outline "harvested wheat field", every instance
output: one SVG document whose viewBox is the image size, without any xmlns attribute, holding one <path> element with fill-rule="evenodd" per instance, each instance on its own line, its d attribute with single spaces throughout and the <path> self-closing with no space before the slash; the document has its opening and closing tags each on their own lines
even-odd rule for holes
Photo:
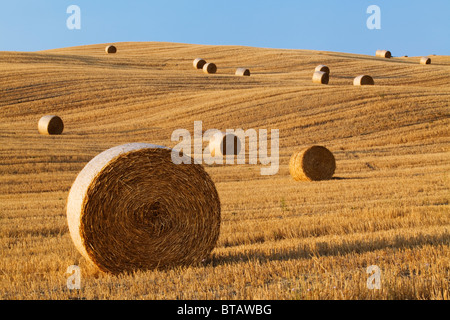
<svg viewBox="0 0 450 320">
<path fill-rule="evenodd" d="M 433 56 L 433 63 L 425 67 L 417 62 L 419 57 L 382 59 L 367 55 L 301 50 L 285 50 L 230 46 L 211 46 L 149 42 L 145 43 L 118 43 L 119 51 L 113 55 L 105 55 L 105 44 L 36 52 L 0 52 L 0 299 L 449 299 L 450 251 L 449 175 L 450 171 L 450 56 Z M 220 235 L 210 257 L 195 265 L 117 274 L 103 273 L 81 256 L 71 239 L 66 216 L 67 196 L 74 180 L 88 162 L 103 151 L 122 144 L 138 142 L 174 147 L 178 142 L 170 139 L 174 129 L 187 129 L 193 135 L 195 121 L 202 121 L 203 129 L 269 129 L 279 129 L 279 171 L 274 175 L 260 175 L 265 164 L 203 165 L 217 188 L 221 207 Z M 313 145 L 322 145 L 333 153 L 337 168 L 331 180 L 296 182 L 289 173 L 289 161 L 292 153 Z M 56 136 L 42 136 L 35 127 L 39 119 L 46 114 L 56 114 L 64 120 L 64 133 Z M 323 63 L 333 69 L 332 80 L 326 87 L 311 82 L 311 70 Z M 81 290 L 68 290 L 66 269 L 72 265 L 80 266 Z M 219 65 L 217 74 L 206 74 L 193 69 L 192 62 L 198 56 Z M 381 271 L 379 289 L 368 289 L 366 268 L 375 264 Z M 372 86 L 353 87 L 353 79 L 360 74 L 370 74 L 376 83 Z M 245 66 L 252 70 L 252 77 L 235 77 L 237 66 Z"/>
</svg>

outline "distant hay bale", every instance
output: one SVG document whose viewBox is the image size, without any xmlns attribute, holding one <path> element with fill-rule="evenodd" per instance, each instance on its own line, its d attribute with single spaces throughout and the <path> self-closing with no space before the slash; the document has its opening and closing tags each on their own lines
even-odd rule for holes
<svg viewBox="0 0 450 320">
<path fill-rule="evenodd" d="M 113 54 L 117 52 L 117 48 L 113 45 L 108 45 L 105 49 L 106 53 L 109 54 Z"/>
<path fill-rule="evenodd" d="M 420 60 L 420 64 L 426 65 L 427 64 L 431 64 L 431 59 L 428 57 L 422 57 Z"/>
<path fill-rule="evenodd" d="M 204 73 L 211 74 L 213 74 L 217 72 L 217 66 L 213 63 L 206 63 L 203 67 L 203 69 Z"/>
<path fill-rule="evenodd" d="M 79 173 L 70 190 L 67 203 L 67 217 L 70 234 L 75 246 L 86 259 L 103 271 L 118 274 L 118 273 L 195 264 L 208 257 L 218 240 L 220 225 L 220 201 L 214 183 L 200 164 L 173 164 L 171 157 L 172 149 L 155 145 L 142 143 L 132 143 L 111 148 L 94 157 Z"/>
<path fill-rule="evenodd" d="M 374 81 L 372 77 L 368 75 L 360 75 L 355 78 L 353 84 L 355 85 L 353 86 L 370 85 L 374 85 Z"/>
<path fill-rule="evenodd" d="M 209 141 L 209 152 L 212 157 L 220 156 L 233 155 L 238 155 L 241 150 L 241 142 L 238 136 L 232 133 L 226 133 L 218 132 L 211 137 Z"/>
<path fill-rule="evenodd" d="M 297 152 L 296 152 L 291 156 L 289 164 L 289 171 L 294 180 L 299 181 L 318 181 L 331 179 L 336 169 L 336 163 L 333 154 L 326 148 L 322 146 L 312 146 Z"/>
<path fill-rule="evenodd" d="M 392 56 L 390 51 L 386 50 L 377 50 L 376 52 L 376 56 L 378 57 L 387 58 L 391 58 Z"/>
<path fill-rule="evenodd" d="M 329 76 L 330 71 L 329 67 L 325 65 L 319 65 L 315 68 L 315 72 L 324 72 L 328 74 Z"/>
<path fill-rule="evenodd" d="M 195 69 L 202 69 L 203 67 L 206 63 L 207 62 L 203 59 L 201 58 L 197 58 L 193 61 L 193 65 Z"/>
<path fill-rule="evenodd" d="M 315 71 L 312 78 L 313 83 L 324 84 L 328 84 L 329 80 L 329 74 L 325 72 L 319 71 Z"/>
<path fill-rule="evenodd" d="M 250 76 L 250 70 L 246 68 L 237 68 L 237 71 L 236 69 L 235 75 L 242 76 Z"/>
<path fill-rule="evenodd" d="M 58 135 L 62 133 L 64 128 L 64 124 L 62 120 L 59 116 L 53 115 L 46 115 L 42 117 L 41 117 L 38 123 L 38 130 L 40 134 L 45 135 Z"/>
</svg>

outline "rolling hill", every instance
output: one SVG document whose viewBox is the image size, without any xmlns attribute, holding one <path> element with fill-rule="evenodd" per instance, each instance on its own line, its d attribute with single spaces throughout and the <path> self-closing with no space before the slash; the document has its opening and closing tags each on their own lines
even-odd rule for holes
<svg viewBox="0 0 450 320">
<path fill-rule="evenodd" d="M 450 56 L 431 56 L 432 65 L 419 65 L 419 57 L 395 57 L 388 59 L 347 53 L 147 42 L 143 43 L 117 43 L 118 53 L 106 56 L 103 44 L 33 52 L 0 52 L 0 299 L 341 299 L 448 299 L 450 272 L 448 264 L 450 236 L 449 192 Z M 65 208 L 68 192 L 79 171 L 97 154 L 113 146 L 131 142 L 147 142 L 173 147 L 177 142 L 171 141 L 172 131 L 181 128 L 194 132 L 194 121 L 202 121 L 203 129 L 279 129 L 280 166 L 277 175 L 265 176 L 260 174 L 261 165 L 204 165 L 218 189 L 222 207 L 222 224 L 219 242 L 210 259 L 202 265 L 166 270 L 141 271 L 118 277 L 101 273 L 84 261 L 73 245 L 67 227 Z M 333 180 L 315 182 L 296 182 L 290 177 L 288 166 L 291 153 L 315 144 L 326 146 L 335 155 L 337 167 Z M 65 128 L 62 136 L 41 136 L 37 130 L 37 122 L 44 114 L 57 114 L 64 120 Z M 71 291 L 66 288 L 67 267 L 76 264 L 82 269 L 82 290 Z M 376 265 L 382 270 L 381 290 L 368 290 L 366 267 Z M 325 64 L 331 68 L 329 85 L 312 84 L 311 79 L 315 66 Z M 193 68 L 192 61 L 199 56 L 219 66 L 217 74 L 209 75 Z M 353 77 L 369 73 L 375 80 L 375 86 L 353 87 Z M 237 77 L 233 73 L 238 66 L 251 69 L 251 77 Z"/>
</svg>

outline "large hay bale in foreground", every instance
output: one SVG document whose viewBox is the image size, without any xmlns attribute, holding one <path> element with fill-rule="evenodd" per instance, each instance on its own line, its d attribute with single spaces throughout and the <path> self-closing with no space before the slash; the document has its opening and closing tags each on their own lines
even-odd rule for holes
<svg viewBox="0 0 450 320">
<path fill-rule="evenodd" d="M 312 146 L 297 152 L 296 152 L 291 156 L 289 164 L 289 171 L 294 180 L 299 181 L 317 181 L 331 179 L 336 169 L 336 163 L 333 154 L 326 148 L 322 146 Z"/>
<path fill-rule="evenodd" d="M 46 115 L 42 117 L 41 117 L 38 123 L 38 130 L 40 134 L 45 135 L 58 135 L 62 133 L 64 129 L 64 124 L 62 120 L 59 116 L 53 115 Z"/>
<path fill-rule="evenodd" d="M 113 54 L 117 52 L 117 48 L 113 45 L 110 45 L 106 47 L 105 50 L 107 54 Z"/>
<path fill-rule="evenodd" d="M 220 201 L 214 183 L 200 164 L 173 164 L 171 157 L 171 149 L 151 144 L 133 143 L 111 148 L 99 154 L 88 163 L 78 175 L 69 192 L 67 207 L 67 217 L 71 237 L 76 247 L 83 256 L 103 271 L 115 274 L 139 269 L 143 270 L 188 265 L 200 262 L 207 257 L 215 246 L 219 235 L 220 223 Z"/>
<path fill-rule="evenodd" d="M 235 155 L 239 154 L 241 150 L 241 142 L 238 136 L 232 133 L 226 133 L 218 132 L 211 137 L 209 141 L 209 152 L 212 157 L 218 156 Z"/>
<path fill-rule="evenodd" d="M 374 85 L 374 81 L 372 77 L 368 75 L 360 75 L 355 78 L 353 83 L 355 86 L 368 85 Z"/>
<path fill-rule="evenodd" d="M 386 50 L 377 50 L 376 52 L 376 56 L 378 57 L 387 58 L 391 58 L 392 56 L 390 51 Z"/>
<path fill-rule="evenodd" d="M 312 78 L 313 83 L 324 84 L 328 84 L 329 80 L 329 74 L 325 72 L 319 71 L 315 71 Z"/>
<path fill-rule="evenodd" d="M 426 65 L 427 64 L 431 64 L 431 59 L 428 57 L 422 57 L 420 60 L 420 64 Z"/>
<path fill-rule="evenodd" d="M 246 68 L 237 68 L 236 73 L 235 71 L 235 75 L 240 76 L 250 76 L 250 70 Z"/>
<path fill-rule="evenodd" d="M 315 68 L 315 72 L 324 72 L 328 74 L 329 76 L 330 71 L 329 67 L 325 65 L 319 65 Z"/>
<path fill-rule="evenodd" d="M 217 66 L 213 63 L 206 63 L 203 67 L 203 69 L 204 73 L 211 74 L 213 74 L 217 72 Z"/>
<path fill-rule="evenodd" d="M 197 58 L 193 61 L 193 65 L 195 69 L 202 69 L 203 67 L 206 63 L 207 62 L 203 59 L 201 58 Z"/>
</svg>

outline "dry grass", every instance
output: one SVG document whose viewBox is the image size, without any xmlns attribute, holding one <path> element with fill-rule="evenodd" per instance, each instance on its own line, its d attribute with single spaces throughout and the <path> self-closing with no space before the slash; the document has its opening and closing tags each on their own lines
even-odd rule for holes
<svg viewBox="0 0 450 320">
<path fill-rule="evenodd" d="M 299 50 L 282 50 L 227 46 L 204 46 L 163 43 L 121 43 L 117 54 L 106 57 L 103 44 L 32 53 L 0 52 L 0 246 L 0 299 L 7 299 L 300 299 L 448 299 L 450 274 L 449 146 L 450 56 L 436 56 L 426 68 L 417 63 L 418 57 L 382 59 L 363 55 Z M 205 166 L 215 183 L 221 200 L 222 222 L 220 237 L 211 259 L 198 266 L 115 276 L 99 272 L 84 260 L 73 245 L 67 226 L 65 210 L 68 191 L 79 171 L 97 154 L 116 145 L 132 142 L 148 142 L 171 147 L 170 135 L 174 129 L 185 128 L 192 132 L 194 120 L 203 120 L 203 129 L 280 129 L 280 172 L 274 176 L 260 176 L 260 165 Z M 326 145 L 335 155 L 337 167 L 333 180 L 305 183 L 294 181 L 289 174 L 289 157 L 299 148 L 313 144 Z M 61 136 L 40 136 L 36 129 L 37 114 L 58 114 L 64 119 L 65 129 Z M 318 86 L 311 83 L 311 71 L 320 63 L 333 69 L 333 85 Z M 221 66 L 214 78 L 192 69 L 193 57 L 204 56 Z M 67 266 L 78 264 L 82 271 L 82 290 L 70 291 L 66 288 Z M 366 267 L 377 264 L 382 271 L 381 290 L 368 290 Z M 376 79 L 376 86 L 356 87 L 352 86 L 354 75 L 368 73 Z M 252 77 L 234 76 L 236 64 L 248 66 L 252 71 Z"/>
</svg>

